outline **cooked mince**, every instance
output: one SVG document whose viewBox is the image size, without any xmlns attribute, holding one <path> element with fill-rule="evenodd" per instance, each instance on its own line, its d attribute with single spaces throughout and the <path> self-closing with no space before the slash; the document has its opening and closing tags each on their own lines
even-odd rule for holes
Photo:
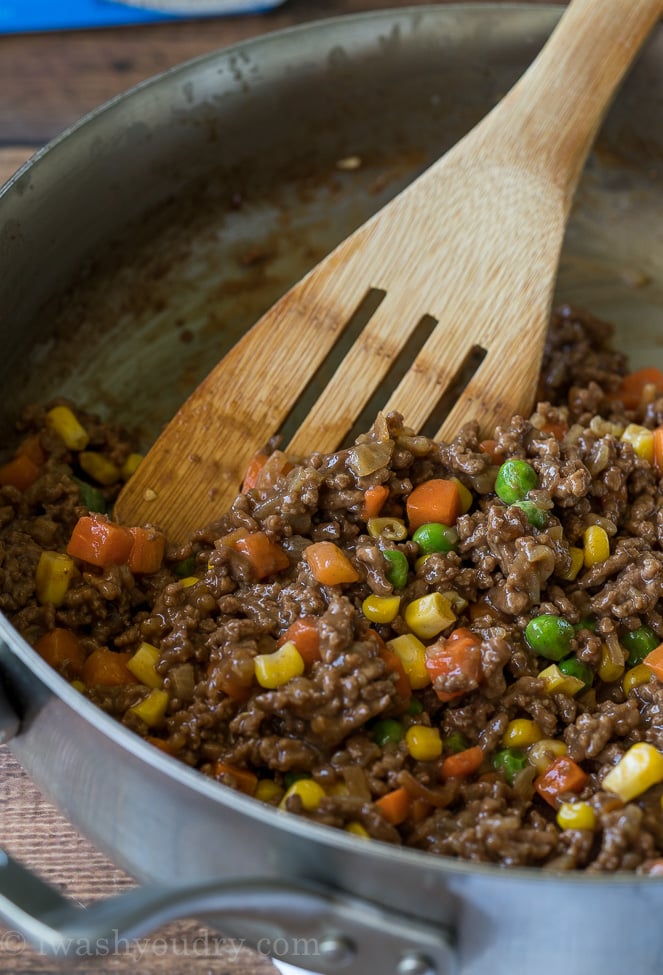
<svg viewBox="0 0 663 975">
<path fill-rule="evenodd" d="M 537 408 L 482 439 L 471 422 L 448 444 L 417 436 L 396 413 L 381 416 L 351 448 L 295 460 L 268 443 L 230 509 L 180 547 L 165 545 L 157 526 L 112 536 L 112 502 L 138 460 L 124 434 L 65 400 L 29 408 L 20 419 L 17 451 L 0 470 L 0 607 L 23 636 L 84 695 L 149 743 L 226 786 L 303 817 L 364 837 L 467 860 L 564 870 L 660 872 L 663 866 L 663 519 L 661 508 L 663 388 L 655 369 L 632 374 L 622 354 L 613 350 L 609 324 L 565 306 L 554 313 L 543 362 Z"/>
</svg>

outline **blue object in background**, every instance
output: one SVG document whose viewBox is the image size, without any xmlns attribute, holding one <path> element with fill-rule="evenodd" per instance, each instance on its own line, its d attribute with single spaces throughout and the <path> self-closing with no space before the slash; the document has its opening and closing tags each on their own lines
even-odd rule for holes
<svg viewBox="0 0 663 975">
<path fill-rule="evenodd" d="M 122 3 L 108 0 L 31 0 L 0 0 L 0 33 L 8 33 L 119 26 L 180 19 L 184 16 L 199 17 L 201 13 L 176 14 L 129 6 Z M 233 6 L 232 0 L 226 0 L 226 4 L 219 2 L 219 9 L 214 13 L 245 13 L 262 11 L 278 5 L 283 0 L 240 0 Z"/>
</svg>

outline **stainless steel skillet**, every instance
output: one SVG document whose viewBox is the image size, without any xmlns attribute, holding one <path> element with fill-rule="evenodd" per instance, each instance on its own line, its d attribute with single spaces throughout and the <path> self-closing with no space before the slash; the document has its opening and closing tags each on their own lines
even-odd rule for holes
<svg viewBox="0 0 663 975">
<path fill-rule="evenodd" d="M 39 156 L 0 193 L 0 331 L 6 431 L 22 403 L 62 391 L 141 430 L 147 440 L 243 327 L 315 259 L 477 120 L 523 70 L 547 35 L 560 11 L 553 8 L 478 5 L 410 10 L 363 16 L 265 38 L 184 66 L 102 109 Z M 413 972 L 418 951 L 438 970 L 473 975 L 526 973 L 657 972 L 663 940 L 658 924 L 623 925 L 624 915 L 658 918 L 663 905 L 663 885 L 656 878 L 563 876 L 459 863 L 370 843 L 280 814 L 204 779 L 150 748 L 83 701 L 3 622 L 0 631 L 0 673 L 9 701 L 0 708 L 13 751 L 38 784 L 100 848 L 147 886 L 165 885 L 169 910 L 211 911 L 221 930 L 251 940 L 282 937 L 283 960 L 302 963 L 300 937 L 314 937 L 323 951 L 306 957 L 306 968 L 328 972 Z M 663 307 L 663 246 L 660 216 L 663 179 L 663 36 L 659 29 L 614 107 L 580 190 L 563 257 L 558 293 L 621 323 L 636 364 L 657 356 L 657 327 Z M 22 924 L 47 945 L 51 936 L 8 901 L 35 903 L 33 883 L 8 863 L 0 871 L 5 919 Z M 106 926 L 127 931 L 144 915 L 135 903 L 104 908 Z M 62 901 L 51 895 L 42 903 L 48 920 L 64 920 Z M 158 922 L 163 919 L 163 890 L 156 891 Z M 356 170 L 337 165 L 352 156 L 362 163 Z"/>
</svg>

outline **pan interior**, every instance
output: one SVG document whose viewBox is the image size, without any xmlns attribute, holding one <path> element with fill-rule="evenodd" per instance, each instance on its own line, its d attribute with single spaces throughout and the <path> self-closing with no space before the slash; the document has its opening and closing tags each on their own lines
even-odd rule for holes
<svg viewBox="0 0 663 975">
<path fill-rule="evenodd" d="M 210 368 L 283 291 L 474 124 L 499 99 L 535 55 L 558 15 L 551 10 L 452 8 L 371 22 L 364 17 L 351 37 L 332 26 L 295 38 L 266 41 L 245 55 L 224 52 L 164 77 L 68 136 L 66 152 L 87 152 L 93 135 L 115 157 L 122 179 L 83 165 L 70 192 L 80 211 L 93 210 L 93 220 L 74 218 L 65 261 L 47 252 L 48 213 L 36 222 L 27 202 L 15 209 L 31 236 L 32 298 L 12 310 L 12 295 L 5 299 L 0 338 L 14 354 L 5 358 L 5 427 L 25 403 L 61 394 L 128 427 L 146 447 Z M 663 139 L 654 122 L 663 100 L 660 35 L 647 51 L 609 117 L 580 187 L 561 262 L 556 300 L 573 302 L 615 322 L 636 367 L 660 356 L 663 297 L 660 210 Z M 49 172 L 57 169 L 61 144 L 45 155 L 22 182 L 50 194 Z M 178 103 L 188 97 L 193 106 L 185 112 Z"/>
</svg>

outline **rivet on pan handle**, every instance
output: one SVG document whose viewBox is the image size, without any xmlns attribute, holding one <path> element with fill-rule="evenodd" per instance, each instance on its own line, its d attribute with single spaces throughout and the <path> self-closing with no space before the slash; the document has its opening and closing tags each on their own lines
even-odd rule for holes
<svg viewBox="0 0 663 975">
<path fill-rule="evenodd" d="M 208 882 L 193 886 L 148 885 L 81 908 L 0 850 L 0 918 L 13 935 L 21 937 L 42 953 L 76 957 L 81 953 L 108 953 L 108 944 L 123 943 L 141 936 L 173 920 L 186 917 L 207 917 L 223 934 L 265 954 L 324 975 L 365 975 L 371 971 L 385 975 L 410 975 L 414 972 L 429 975 L 453 975 L 456 971 L 455 955 L 449 931 L 378 907 L 345 894 L 307 884 L 276 883 L 272 881 Z"/>
</svg>

